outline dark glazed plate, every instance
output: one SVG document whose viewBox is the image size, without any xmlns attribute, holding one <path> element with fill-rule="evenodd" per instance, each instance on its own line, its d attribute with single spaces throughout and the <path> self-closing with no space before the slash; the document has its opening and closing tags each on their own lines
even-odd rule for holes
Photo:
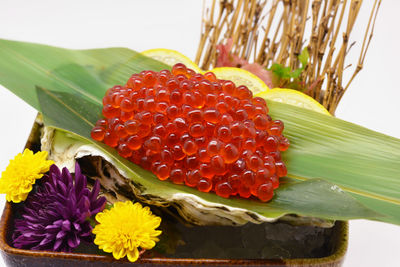
<svg viewBox="0 0 400 267">
<path fill-rule="evenodd" d="M 332 233 L 331 240 L 333 244 L 333 249 L 332 254 L 326 257 L 318 258 L 311 258 L 263 260 L 259 260 L 245 259 L 241 260 L 223 259 L 201 259 L 179 258 L 166 258 L 158 257 L 150 258 L 145 255 L 135 263 L 129 263 L 126 259 L 117 261 L 111 256 L 107 256 L 81 253 L 66 253 L 42 251 L 37 251 L 17 249 L 10 246 L 8 242 L 12 232 L 15 206 L 7 202 L 0 223 L 0 248 L 2 256 L 8 266 L 103 266 L 107 265 L 126 266 L 138 265 L 143 266 L 240 266 L 322 266 L 326 267 L 341 266 L 347 248 L 348 236 L 348 222 L 337 222 Z"/>
<path fill-rule="evenodd" d="M 9 266 L 108 266 L 112 265 L 119 266 L 211 266 L 300 266 L 327 267 L 341 266 L 347 249 L 348 239 L 348 222 L 344 222 L 338 221 L 326 237 L 326 253 L 321 257 L 316 257 L 310 258 L 304 257 L 300 257 L 288 259 L 283 258 L 277 259 L 227 259 L 221 258 L 215 259 L 211 258 L 193 258 L 189 257 L 183 258 L 173 257 L 153 256 L 145 253 L 137 262 L 131 263 L 126 259 L 117 261 L 110 255 L 103 255 L 80 253 L 67 253 L 43 251 L 37 251 L 18 249 L 14 248 L 10 245 L 10 241 L 14 226 L 14 218 L 18 210 L 18 204 L 11 204 L 7 202 L 0 223 L 0 251 L 5 262 Z M 30 136 L 25 147 L 38 151 L 39 125 L 35 123 Z M 307 245 L 307 239 L 303 242 Z"/>
</svg>

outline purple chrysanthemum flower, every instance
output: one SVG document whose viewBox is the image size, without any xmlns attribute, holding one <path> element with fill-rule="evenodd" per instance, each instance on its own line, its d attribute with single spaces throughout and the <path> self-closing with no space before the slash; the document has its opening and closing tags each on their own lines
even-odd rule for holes
<svg viewBox="0 0 400 267">
<path fill-rule="evenodd" d="M 87 179 L 81 172 L 79 165 L 76 162 L 75 169 L 75 180 L 67 169 L 63 168 L 62 173 L 56 165 L 51 165 L 49 174 L 44 177 L 43 184 L 39 187 L 36 193 L 31 193 L 26 200 L 21 219 L 15 220 L 15 230 L 13 236 L 13 243 L 16 248 L 30 249 L 35 250 L 44 250 L 69 252 L 80 244 L 81 240 L 92 242 L 92 236 L 91 234 L 92 228 L 88 220 L 88 218 L 103 210 L 106 202 L 105 197 L 98 197 L 100 186 L 97 180 L 91 192 L 87 187 Z"/>
</svg>

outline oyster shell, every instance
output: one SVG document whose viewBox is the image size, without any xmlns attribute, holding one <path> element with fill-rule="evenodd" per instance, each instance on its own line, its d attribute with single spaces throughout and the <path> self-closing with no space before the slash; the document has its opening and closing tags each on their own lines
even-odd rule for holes
<svg viewBox="0 0 400 267">
<path fill-rule="evenodd" d="M 274 222 L 278 220 L 277 218 L 269 218 L 248 210 L 211 202 L 209 202 L 195 195 L 182 192 L 178 192 L 171 194 L 156 194 L 147 188 L 146 185 L 136 182 L 132 178 L 130 172 L 125 169 L 121 163 L 116 161 L 94 145 L 72 134 L 44 126 L 41 140 L 42 150 L 49 151 L 49 158 L 55 162 L 59 167 L 67 167 L 72 173 L 74 169 L 75 160 L 90 162 L 95 170 L 91 176 L 99 180 L 104 190 L 111 195 L 108 199 L 111 203 L 117 200 L 137 199 L 147 204 L 152 205 L 165 207 L 170 206 L 174 207 L 181 217 L 187 222 L 191 224 L 202 225 L 229 225 L 233 226 L 246 224 L 248 222 L 257 223 L 270 222 Z M 314 218 L 296 216 L 296 218 L 290 215 L 280 216 L 280 221 L 294 222 L 299 225 L 314 225 L 322 227 L 329 227 L 333 226 L 333 222 Z"/>
</svg>

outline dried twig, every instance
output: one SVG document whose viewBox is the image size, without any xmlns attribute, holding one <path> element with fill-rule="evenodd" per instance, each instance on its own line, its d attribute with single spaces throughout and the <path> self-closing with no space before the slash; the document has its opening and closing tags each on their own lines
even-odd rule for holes
<svg viewBox="0 0 400 267">
<path fill-rule="evenodd" d="M 306 68 L 300 77 L 301 81 L 304 86 L 303 91 L 313 97 L 334 114 L 338 104 L 350 84 L 363 67 L 366 55 L 373 33 L 375 23 L 381 0 L 375 0 L 371 12 L 365 33 L 357 64 L 350 64 L 344 61 L 354 43 L 350 43 L 350 37 L 362 4 L 362 0 L 220 0 L 219 5 L 213 0 L 209 4 L 210 8 L 203 10 L 203 19 L 201 37 L 195 61 L 204 69 L 209 69 L 215 66 L 218 54 L 217 45 L 232 40 L 232 53 L 250 62 L 255 62 L 267 68 L 276 63 L 287 66 L 294 70 L 300 66 L 298 56 L 304 47 L 307 47 L 310 57 Z M 344 82 L 343 70 L 354 68 L 353 73 L 348 81 Z M 338 38 L 341 33 L 342 39 Z"/>
</svg>

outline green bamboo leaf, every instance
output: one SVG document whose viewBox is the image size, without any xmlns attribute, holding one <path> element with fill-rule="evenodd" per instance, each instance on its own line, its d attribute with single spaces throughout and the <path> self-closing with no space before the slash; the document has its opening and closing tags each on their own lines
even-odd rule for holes
<svg viewBox="0 0 400 267">
<path fill-rule="evenodd" d="M 400 225 L 400 140 L 330 116 L 325 115 L 309 110 L 270 101 L 268 103 L 271 116 L 281 119 L 285 124 L 285 134 L 291 142 L 291 148 L 283 155 L 288 167 L 289 177 L 301 180 L 317 178 L 322 178 L 341 187 L 366 206 L 387 216 L 382 221 L 393 223 Z"/>
<path fill-rule="evenodd" d="M 37 89 L 39 100 L 46 124 L 75 133 L 77 136 L 72 137 L 58 132 L 57 140 L 63 139 L 63 143 L 78 142 L 85 144 L 93 144 L 114 161 L 118 168 L 129 174 L 129 178 L 142 188 L 145 188 L 144 194 L 155 195 L 165 199 L 172 199 L 173 195 L 180 192 L 193 194 L 209 202 L 223 204 L 229 206 L 246 209 L 270 218 L 275 218 L 292 213 L 335 220 L 339 219 L 344 220 L 359 218 L 378 218 L 382 216 L 361 205 L 351 197 L 333 184 L 319 179 L 315 179 L 304 182 L 288 180 L 277 190 L 274 199 L 267 204 L 254 200 L 248 200 L 236 198 L 224 199 L 212 193 L 204 193 L 190 187 L 181 185 L 176 185 L 167 181 L 161 181 L 152 173 L 143 169 L 129 161 L 119 156 L 115 150 L 99 142 L 93 141 L 90 137 L 90 131 L 97 118 L 92 114 L 96 110 L 101 109 L 101 105 L 93 104 L 83 96 L 78 97 L 62 92 L 55 92 L 39 87 Z"/>
<path fill-rule="evenodd" d="M 249 209 L 268 217 L 275 217 L 288 213 L 293 213 L 330 219 L 344 219 L 363 218 L 376 219 L 400 224 L 399 197 L 395 190 L 398 186 L 399 176 L 393 165 L 398 159 L 399 141 L 379 134 L 361 127 L 283 104 L 270 103 L 271 115 L 286 122 L 286 134 L 293 144 L 285 156 L 288 163 L 290 176 L 302 182 L 289 182 L 276 191 L 276 197 L 269 203 L 239 199 L 224 199 L 210 193 L 206 194 L 185 186 L 180 186 L 164 181 L 160 181 L 153 175 L 121 157 L 112 149 L 100 143 L 95 143 L 99 148 L 106 152 L 131 174 L 129 178 L 139 181 L 155 194 L 168 194 L 179 191 L 192 193 L 209 201 Z M 101 99 L 106 89 L 115 84 L 124 83 L 131 74 L 146 69 L 160 70 L 167 67 L 161 63 L 144 57 L 128 49 L 118 48 L 87 50 L 73 50 L 2 40 L 0 44 L 0 82 L 43 113 L 49 125 L 78 134 L 86 142 L 90 142 L 89 133 L 101 109 Z M 387 183 L 381 190 L 377 187 L 383 175 Z M 372 168 L 372 162 L 375 166 L 375 171 L 368 173 Z"/>
<path fill-rule="evenodd" d="M 0 40 L 0 79 L 3 86 L 12 90 L 12 92 L 37 109 L 39 108 L 36 92 L 33 86 L 38 86 L 42 88 L 50 88 L 54 91 L 65 92 L 74 92 L 74 94 L 83 95 L 93 102 L 101 103 L 105 90 L 115 85 L 126 81 L 130 74 L 139 72 L 145 69 L 151 69 L 157 71 L 168 68 L 168 66 L 158 61 L 145 57 L 139 53 L 125 48 L 94 49 L 88 50 L 73 50 L 43 45 L 5 40 Z"/>
</svg>

